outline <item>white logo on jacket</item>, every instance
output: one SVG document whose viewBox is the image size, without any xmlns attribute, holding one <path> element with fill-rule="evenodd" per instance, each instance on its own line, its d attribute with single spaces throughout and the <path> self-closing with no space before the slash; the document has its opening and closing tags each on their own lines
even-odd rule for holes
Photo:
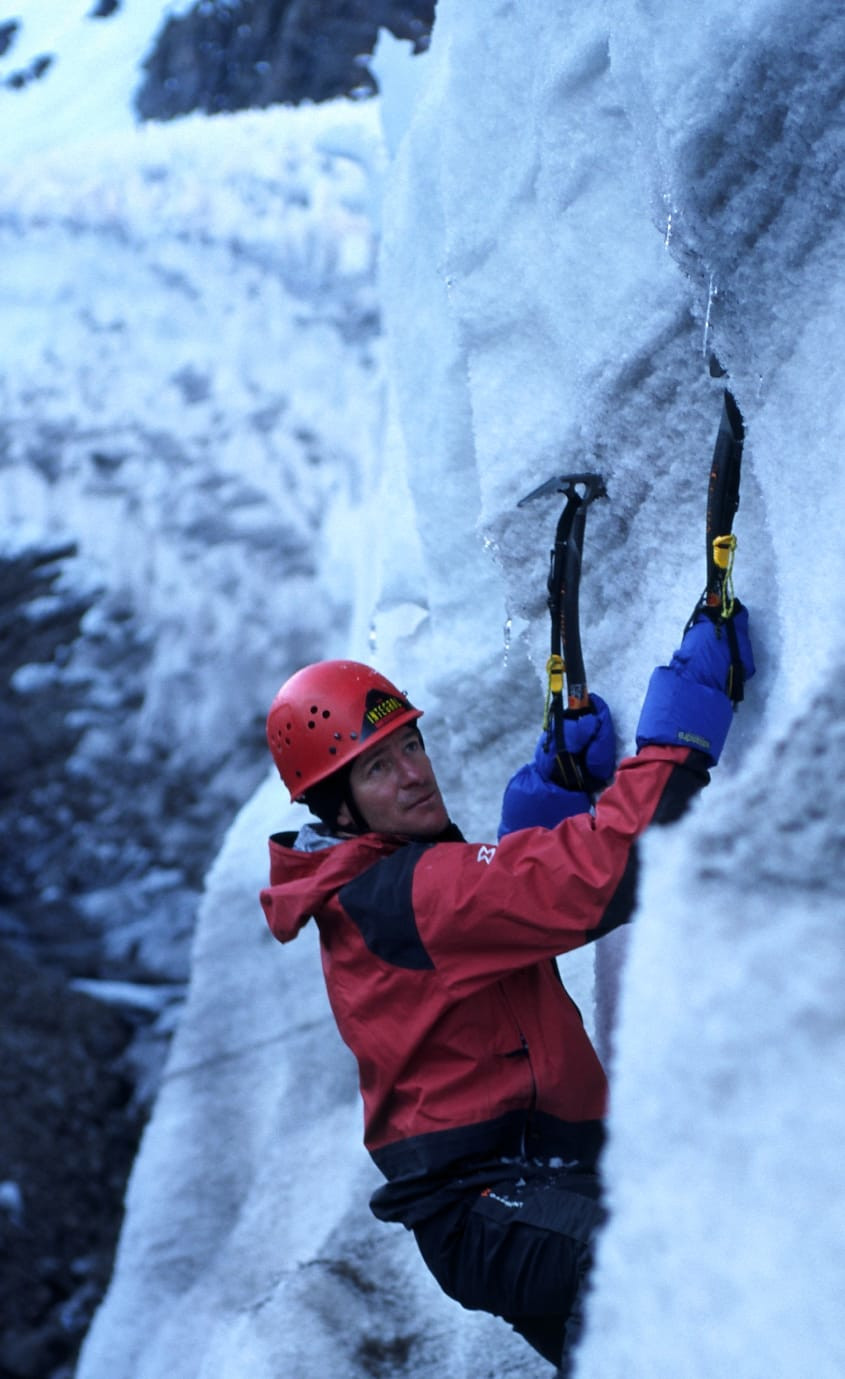
<svg viewBox="0 0 845 1379">
<path fill-rule="evenodd" d="M 477 856 L 477 861 L 485 863 L 489 865 L 494 858 L 496 853 L 496 846 L 483 845 L 479 849 Z"/>
</svg>

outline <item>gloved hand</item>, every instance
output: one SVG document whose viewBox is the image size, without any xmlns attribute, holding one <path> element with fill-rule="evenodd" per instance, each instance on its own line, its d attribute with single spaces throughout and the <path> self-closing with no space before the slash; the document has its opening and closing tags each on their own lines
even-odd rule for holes
<svg viewBox="0 0 845 1379">
<path fill-rule="evenodd" d="M 590 811 L 591 800 L 587 792 L 567 790 L 541 777 L 534 761 L 530 761 L 520 768 L 509 781 L 504 793 L 498 833 L 499 840 L 507 834 L 529 827 L 553 828 L 565 818 Z"/>
<path fill-rule="evenodd" d="M 653 743 L 688 746 L 703 752 L 714 766 L 719 760 L 733 716 L 732 693 L 735 700 L 741 697 L 741 686 L 736 682 L 753 677 L 755 669 L 749 634 L 747 610 L 737 601 L 732 617 L 726 620 L 702 608 L 695 615 L 669 665 L 657 668 L 652 675 L 641 712 L 636 738 L 638 747 Z"/>
<path fill-rule="evenodd" d="M 704 608 L 697 610 L 691 626 L 686 630 L 681 645 L 674 654 L 670 665 L 677 673 L 731 695 L 732 671 L 735 675 L 735 659 L 739 659 L 745 679 L 750 679 L 756 673 L 748 628 L 748 610 L 736 600 L 732 617 L 723 620 L 718 609 L 711 612 Z"/>
<path fill-rule="evenodd" d="M 577 759 L 586 789 L 564 788 L 555 745 L 555 730 L 543 731 L 536 745 L 534 758 L 514 774 L 505 789 L 498 837 L 528 827 L 554 827 L 565 818 L 588 811 L 592 803 L 588 790 L 597 790 L 607 783 L 615 769 L 615 734 L 609 708 L 599 696 L 591 695 L 590 710 L 565 715 L 563 722 L 565 751 Z"/>
<path fill-rule="evenodd" d="M 565 711 L 563 719 L 564 751 L 576 760 L 588 789 L 594 791 L 604 787 L 613 776 L 616 762 L 616 747 L 615 732 L 609 708 L 605 701 L 597 695 L 591 693 L 589 710 Z M 560 764 L 554 727 L 541 734 L 535 750 L 534 763 L 541 779 L 568 788 L 572 782 L 566 763 Z"/>
</svg>

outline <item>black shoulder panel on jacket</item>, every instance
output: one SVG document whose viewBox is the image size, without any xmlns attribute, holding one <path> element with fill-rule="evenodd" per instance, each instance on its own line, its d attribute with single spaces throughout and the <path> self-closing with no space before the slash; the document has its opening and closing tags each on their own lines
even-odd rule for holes
<svg viewBox="0 0 845 1379">
<path fill-rule="evenodd" d="M 636 840 L 631 846 L 625 869 L 616 889 L 606 907 L 599 924 L 589 931 L 586 936 L 587 941 L 594 940 L 629 921 L 636 906 L 639 874 L 639 850 Z"/>
<path fill-rule="evenodd" d="M 652 824 L 666 824 L 674 822 L 683 815 L 692 799 L 710 780 L 706 757 L 698 751 L 691 751 L 686 761 L 673 769 L 665 786 L 652 818 Z M 639 848 L 636 840 L 632 845 L 623 875 L 603 914 L 601 922 L 586 934 L 587 941 L 596 939 L 630 920 L 636 905 L 639 875 Z"/>
<path fill-rule="evenodd" d="M 412 970 L 432 969 L 434 965 L 420 938 L 413 910 L 412 889 L 414 871 L 419 858 L 426 849 L 424 844 L 408 843 L 389 856 L 380 860 L 340 890 L 337 896 L 344 909 L 359 929 L 368 949 L 375 955 L 396 966 Z"/>
</svg>

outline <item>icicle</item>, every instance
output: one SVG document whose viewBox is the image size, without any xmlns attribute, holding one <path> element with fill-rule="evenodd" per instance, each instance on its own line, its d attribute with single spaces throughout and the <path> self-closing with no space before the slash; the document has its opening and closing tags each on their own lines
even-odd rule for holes
<svg viewBox="0 0 845 1379">
<path fill-rule="evenodd" d="M 673 218 L 672 201 L 669 193 L 663 193 L 663 200 L 667 218 L 665 235 L 664 236 L 664 248 L 668 249 L 671 240 L 673 224 Z"/>
<path fill-rule="evenodd" d="M 709 283 L 708 299 L 705 320 L 702 347 L 702 353 L 706 359 L 708 352 L 708 344 L 711 327 L 711 319 L 713 303 L 718 294 L 718 287 L 715 280 L 715 276 L 711 271 Z"/>
<path fill-rule="evenodd" d="M 508 616 L 504 624 L 504 630 L 503 667 L 507 668 L 509 661 L 509 656 L 511 644 L 512 626 L 512 618 Z"/>
<path fill-rule="evenodd" d="M 375 619 L 373 618 L 370 623 L 368 639 L 369 650 L 372 657 L 375 657 L 377 653 L 377 635 Z"/>
</svg>

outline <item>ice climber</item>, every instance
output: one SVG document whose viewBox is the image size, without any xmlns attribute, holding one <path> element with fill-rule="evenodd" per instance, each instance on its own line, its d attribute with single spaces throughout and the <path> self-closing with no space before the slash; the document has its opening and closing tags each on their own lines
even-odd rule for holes
<svg viewBox="0 0 845 1379">
<path fill-rule="evenodd" d="M 740 669 L 753 674 L 747 612 L 738 603 L 729 632 L 701 611 L 670 662 L 653 673 L 639 719 L 636 754 L 615 766 L 614 732 L 608 707 L 595 695 L 589 712 L 565 721 L 566 750 L 578 756 L 592 778 L 611 782 L 595 802 L 556 784 L 555 750 L 542 735 L 533 758 L 505 788 L 499 844 L 467 842 L 449 817 L 417 724 L 422 712 L 377 671 L 353 661 L 325 661 L 300 669 L 279 689 L 266 720 L 270 750 L 293 800 L 305 803 L 318 821 L 270 840 L 271 873 L 260 900 L 274 937 L 287 943 L 313 915 L 319 928 L 325 983 L 340 1034 L 358 1061 L 368 1151 L 386 1180 L 370 1200 L 375 1216 L 411 1229 L 425 1262 L 445 1292 L 468 1309 L 482 1309 L 504 1318 L 564 1376 L 580 1329 L 594 1237 L 604 1215 L 597 1169 L 608 1093 L 605 1075 L 575 1005 L 562 984 L 554 958 L 605 934 L 631 917 L 636 889 L 636 839 L 648 826 L 676 819 L 719 758 L 733 715 L 727 680 Z"/>
</svg>

